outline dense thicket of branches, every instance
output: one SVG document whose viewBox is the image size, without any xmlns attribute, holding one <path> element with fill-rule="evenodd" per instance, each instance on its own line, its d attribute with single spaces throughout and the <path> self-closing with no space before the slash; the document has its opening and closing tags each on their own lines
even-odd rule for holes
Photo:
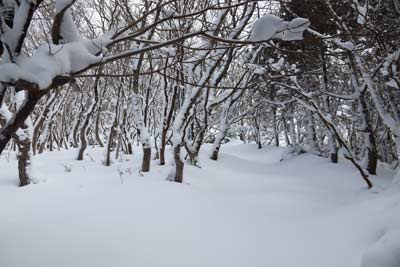
<svg viewBox="0 0 400 267">
<path fill-rule="evenodd" d="M 20 184 L 25 185 L 34 179 L 28 171 L 33 155 L 48 150 L 77 149 L 77 160 L 84 160 L 86 147 L 93 144 L 105 149 L 104 165 L 110 165 L 121 153 L 132 154 L 138 143 L 143 151 L 142 172 L 150 171 L 150 162 L 155 159 L 163 166 L 166 162 L 167 145 L 172 145 L 173 165 L 169 179 L 182 183 L 184 163 L 200 166 L 198 155 L 204 143 L 212 143 L 210 159 L 217 160 L 222 143 L 237 137 L 246 142 L 256 142 L 260 148 L 266 144 L 288 147 L 288 153 L 310 153 L 329 158 L 334 164 L 343 159 L 350 160 L 370 188 L 369 175 L 375 175 L 379 161 L 397 168 L 400 152 L 400 80 L 398 67 L 400 62 L 400 6 L 396 0 L 380 1 L 368 0 L 264 1 L 207 0 L 133 1 L 101 0 L 79 1 L 1 0 L 0 5 L 1 52 L 0 75 L 0 153 L 6 150 L 18 150 Z M 308 18 L 311 24 L 302 41 L 285 42 L 276 38 L 262 42 L 251 42 L 251 25 L 258 18 L 267 14 L 276 15 L 288 21 L 298 17 Z"/>
</svg>

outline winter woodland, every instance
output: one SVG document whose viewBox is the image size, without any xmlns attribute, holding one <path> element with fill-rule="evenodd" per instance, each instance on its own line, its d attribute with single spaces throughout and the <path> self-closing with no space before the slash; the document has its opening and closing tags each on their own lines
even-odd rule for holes
<svg viewBox="0 0 400 267">
<path fill-rule="evenodd" d="M 0 222 L 0 266 L 150 266 L 303 266 L 400 267 L 400 76 L 400 1 L 394 0 L 120 0 L 0 0 Z"/>
</svg>

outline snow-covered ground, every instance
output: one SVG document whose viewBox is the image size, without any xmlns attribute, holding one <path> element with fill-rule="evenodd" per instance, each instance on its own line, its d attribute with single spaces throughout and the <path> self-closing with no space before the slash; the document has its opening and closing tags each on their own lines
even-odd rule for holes
<svg viewBox="0 0 400 267">
<path fill-rule="evenodd" d="M 367 190 L 356 170 L 346 163 L 335 165 L 313 155 L 302 155 L 280 162 L 282 149 L 270 147 L 258 150 L 255 145 L 234 144 L 223 145 L 220 161 L 215 162 L 207 159 L 207 147 L 201 157 L 202 169 L 185 165 L 185 184 L 178 184 L 165 181 L 171 166 L 162 167 L 153 162 L 151 172 L 141 176 L 138 172 L 141 155 L 138 148 L 134 156 L 124 156 L 110 167 L 102 166 L 103 152 L 100 148 L 89 149 L 85 161 L 74 161 L 75 151 L 51 152 L 40 155 L 35 159 L 35 169 L 42 182 L 18 189 L 14 155 L 5 153 L 0 158 L 1 173 L 0 182 L 0 267 L 120 267 L 124 266 L 157 267 L 161 266 L 186 267 L 265 267 L 359 267 L 363 259 L 368 267 L 383 267 L 381 260 L 387 260 L 387 266 L 399 266 L 395 254 L 399 255 L 400 192 L 391 185 L 392 171 L 380 169 L 378 177 L 374 177 L 375 189 Z M 377 255 L 389 254 L 384 259 Z"/>
</svg>

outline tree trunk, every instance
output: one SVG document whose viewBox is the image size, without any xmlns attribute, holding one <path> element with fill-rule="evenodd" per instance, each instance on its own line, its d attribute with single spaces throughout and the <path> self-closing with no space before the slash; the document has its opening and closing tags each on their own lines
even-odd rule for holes
<svg viewBox="0 0 400 267">
<path fill-rule="evenodd" d="M 87 147 L 86 132 L 86 128 L 87 127 L 83 126 L 80 133 L 80 143 L 78 151 L 77 160 L 81 161 L 82 160 L 83 160 L 84 151 L 85 151 Z"/>
<path fill-rule="evenodd" d="M 223 128 L 225 129 L 221 129 L 219 133 L 217 135 L 214 141 L 212 148 L 212 152 L 210 158 L 212 160 L 218 160 L 219 153 L 222 141 L 224 138 L 226 134 L 227 128 Z"/>
<path fill-rule="evenodd" d="M 84 118 L 82 126 L 80 130 L 79 137 L 80 138 L 79 147 L 78 151 L 77 160 L 83 160 L 83 156 L 85 151 L 87 147 L 87 129 L 93 113 L 94 113 L 97 103 L 97 98 L 94 103 L 92 105 L 85 118 Z"/>
<path fill-rule="evenodd" d="M 106 158 L 104 164 L 106 166 L 110 166 L 111 164 L 111 156 L 112 144 L 115 132 L 114 127 L 115 126 L 112 126 L 108 140 L 106 150 Z"/>
<path fill-rule="evenodd" d="M 165 129 L 163 128 L 161 137 L 160 154 L 159 152 L 160 161 L 160 165 L 165 165 L 165 151 L 166 143 L 167 129 Z"/>
<path fill-rule="evenodd" d="M 375 175 L 376 173 L 377 164 L 378 158 L 377 153 L 376 142 L 371 123 L 369 117 L 369 110 L 366 102 L 364 98 L 364 93 L 359 98 L 360 110 L 362 117 L 362 131 L 364 151 L 363 150 L 364 156 L 367 160 L 366 168 L 370 174 Z"/>
<path fill-rule="evenodd" d="M 336 164 L 337 162 L 338 164 L 338 150 L 337 147 L 335 151 L 337 151 L 333 153 L 331 152 L 330 156 L 331 162 Z"/>
<path fill-rule="evenodd" d="M 220 148 L 220 144 L 216 146 L 212 152 L 210 159 L 213 160 L 217 161 L 218 159 L 219 152 Z"/>
<path fill-rule="evenodd" d="M 312 153 L 319 154 L 319 150 L 317 146 L 315 128 L 313 120 L 313 115 L 311 111 L 307 109 L 305 113 L 305 121 L 306 139 L 306 143 L 308 147 L 309 152 Z"/>
<path fill-rule="evenodd" d="M 25 138 L 27 139 L 17 141 L 18 143 L 19 152 L 17 158 L 18 156 L 18 168 L 19 174 L 20 186 L 25 186 L 29 184 L 30 183 L 30 179 L 28 171 L 28 168 L 31 163 L 30 152 L 31 142 L 29 138 Z"/>
<path fill-rule="evenodd" d="M 338 149 L 335 138 L 331 131 L 328 128 L 326 135 L 327 133 L 328 138 L 328 142 L 330 157 L 332 163 L 338 163 Z"/>
<path fill-rule="evenodd" d="M 175 182 L 180 183 L 184 182 L 183 181 L 183 175 L 184 163 L 181 159 L 180 155 L 181 145 L 178 145 L 174 147 L 174 153 L 175 169 L 176 167 L 175 174 Z"/>
<path fill-rule="evenodd" d="M 148 172 L 150 171 L 151 153 L 151 147 L 143 147 L 143 151 L 142 168 L 142 172 Z"/>
<path fill-rule="evenodd" d="M 34 110 L 35 106 L 42 96 L 46 94 L 46 90 L 28 90 L 28 91 L 25 103 L 22 105 L 11 121 L 3 126 L 0 130 L 0 155 L 6 147 L 8 143 L 17 130 L 22 127 L 25 121 L 32 112 Z"/>
<path fill-rule="evenodd" d="M 273 116 L 272 121 L 273 119 L 273 124 L 274 138 L 275 146 L 278 147 L 280 146 L 279 139 L 279 135 L 277 119 L 277 109 L 275 108 L 273 108 L 273 114 L 272 114 Z"/>
<path fill-rule="evenodd" d="M 53 103 L 55 102 L 56 98 L 56 94 L 53 94 L 46 104 L 46 105 L 36 124 L 35 123 L 33 132 L 32 141 L 32 150 L 34 155 L 36 155 L 37 148 L 38 144 L 37 145 L 40 134 L 40 132 L 45 121 L 51 108 L 53 108 Z"/>
<path fill-rule="evenodd" d="M 100 108 L 97 113 L 95 127 L 95 137 L 97 142 L 100 147 L 104 147 L 104 145 L 101 139 L 100 134 Z"/>
</svg>

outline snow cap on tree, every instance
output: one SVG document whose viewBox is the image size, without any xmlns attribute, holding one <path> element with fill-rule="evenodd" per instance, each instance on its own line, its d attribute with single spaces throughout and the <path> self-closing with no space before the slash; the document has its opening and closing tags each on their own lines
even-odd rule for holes
<svg viewBox="0 0 400 267">
<path fill-rule="evenodd" d="M 285 21 L 281 18 L 273 15 L 267 15 L 260 18 L 255 21 L 252 27 L 252 34 L 251 41 L 260 41 L 272 39 L 280 39 L 286 41 L 299 40 L 303 40 L 303 33 L 310 25 L 309 20 L 304 18 L 296 18 L 291 21 Z"/>
</svg>

